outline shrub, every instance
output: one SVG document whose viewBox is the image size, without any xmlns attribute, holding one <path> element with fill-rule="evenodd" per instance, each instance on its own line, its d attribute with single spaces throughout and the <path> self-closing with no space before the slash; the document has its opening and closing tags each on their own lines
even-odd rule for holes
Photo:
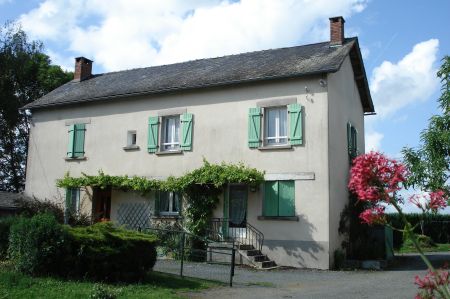
<svg viewBox="0 0 450 299">
<path fill-rule="evenodd" d="M 53 215 L 47 214 L 41 214 L 28 218 L 20 218 L 11 226 L 9 248 L 9 256 L 13 263 L 16 269 L 24 273 L 35 275 L 42 274 L 60 274 L 64 273 L 66 261 L 68 257 L 70 241 L 69 236 L 63 226 L 59 224 Z"/>
<path fill-rule="evenodd" d="M 6 259 L 7 255 L 8 245 L 9 247 L 9 241 L 10 229 L 13 224 L 18 219 L 15 217 L 7 217 L 3 218 L 0 218 L 0 260 Z"/>
<path fill-rule="evenodd" d="M 115 227 L 110 223 L 98 223 L 88 227 L 77 227 L 68 229 L 73 241 L 74 259 L 73 275 L 80 277 L 88 277 L 96 280 L 115 281 L 135 281 L 143 278 L 148 271 L 152 269 L 156 261 L 156 251 L 155 247 L 157 239 L 154 235 L 144 234 Z"/>
</svg>

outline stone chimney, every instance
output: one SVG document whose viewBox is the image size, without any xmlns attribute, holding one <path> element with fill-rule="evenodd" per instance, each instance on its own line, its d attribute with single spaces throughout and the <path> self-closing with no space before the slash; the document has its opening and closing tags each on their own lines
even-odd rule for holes
<svg viewBox="0 0 450 299">
<path fill-rule="evenodd" d="M 341 16 L 337 16 L 339 17 L 333 17 L 329 19 L 330 21 L 330 46 L 339 46 L 343 44 L 344 40 L 344 25 L 345 21 L 343 17 Z"/>
<path fill-rule="evenodd" d="M 92 76 L 92 63 L 94 62 L 84 57 L 78 57 L 76 58 L 75 59 L 75 64 L 74 81 L 82 81 L 88 79 Z"/>
</svg>

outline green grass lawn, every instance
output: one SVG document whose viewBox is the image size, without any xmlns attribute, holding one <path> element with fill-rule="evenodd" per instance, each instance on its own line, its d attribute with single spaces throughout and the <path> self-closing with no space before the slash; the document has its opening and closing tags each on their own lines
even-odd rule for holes
<svg viewBox="0 0 450 299">
<path fill-rule="evenodd" d="M 47 299 L 58 298 L 89 298 L 96 284 L 92 282 L 68 281 L 55 278 L 44 278 L 32 277 L 17 272 L 13 270 L 8 265 L 0 263 L 0 299 L 19 298 L 43 298 Z M 186 278 L 157 272 L 153 272 L 148 275 L 144 282 L 132 284 L 102 284 L 108 289 L 117 294 L 117 298 L 182 298 L 184 292 L 193 292 L 219 285 L 219 283 L 196 279 Z"/>
<path fill-rule="evenodd" d="M 422 247 L 422 248 L 424 252 L 449 252 L 450 250 L 450 244 L 441 244 L 437 243 L 436 246 L 424 247 L 426 246 Z M 410 244 L 403 244 L 403 245 L 400 249 L 395 252 L 397 253 L 417 253 L 417 251 L 415 247 Z"/>
</svg>

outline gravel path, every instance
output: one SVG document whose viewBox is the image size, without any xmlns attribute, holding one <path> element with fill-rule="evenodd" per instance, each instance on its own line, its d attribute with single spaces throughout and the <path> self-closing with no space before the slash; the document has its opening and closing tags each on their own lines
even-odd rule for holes
<svg viewBox="0 0 450 299">
<path fill-rule="evenodd" d="M 260 271 L 244 268 L 236 268 L 232 288 L 226 287 L 213 288 L 197 293 L 191 293 L 185 294 L 191 298 L 326 298 L 384 298 L 413 298 L 417 291 L 414 282 L 415 275 L 421 275 L 425 273 L 425 268 L 417 255 L 404 255 L 399 258 L 392 269 L 385 271 L 332 271 L 289 269 L 280 269 L 268 271 Z M 228 267 L 224 266 L 187 263 L 185 270 L 186 275 L 223 281 L 227 281 Z M 450 253 L 429 254 L 430 259 L 440 266 L 445 261 L 450 261 Z M 161 264 L 154 269 L 158 271 L 158 267 L 167 269 L 168 265 Z"/>
</svg>

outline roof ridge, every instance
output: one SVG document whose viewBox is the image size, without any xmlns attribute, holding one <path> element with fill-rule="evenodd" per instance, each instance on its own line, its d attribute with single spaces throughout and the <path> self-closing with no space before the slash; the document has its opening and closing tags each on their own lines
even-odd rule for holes
<svg viewBox="0 0 450 299">
<path fill-rule="evenodd" d="M 151 68 L 157 68 L 161 67 L 174 66 L 187 63 L 200 61 L 211 60 L 242 55 L 250 54 L 254 54 L 259 52 L 263 52 L 280 50 L 291 49 L 301 47 L 315 46 L 321 44 L 329 44 L 329 40 L 324 42 L 320 42 L 301 45 L 291 46 L 276 48 L 271 48 L 267 49 L 244 52 L 213 57 L 209 57 L 189 60 L 172 63 L 167 63 L 165 64 L 134 68 L 115 71 L 107 72 L 96 74 L 93 76 L 100 76 L 118 73 L 125 72 L 140 70 Z M 350 38 L 346 38 L 345 41 L 352 41 L 355 37 Z"/>
</svg>

